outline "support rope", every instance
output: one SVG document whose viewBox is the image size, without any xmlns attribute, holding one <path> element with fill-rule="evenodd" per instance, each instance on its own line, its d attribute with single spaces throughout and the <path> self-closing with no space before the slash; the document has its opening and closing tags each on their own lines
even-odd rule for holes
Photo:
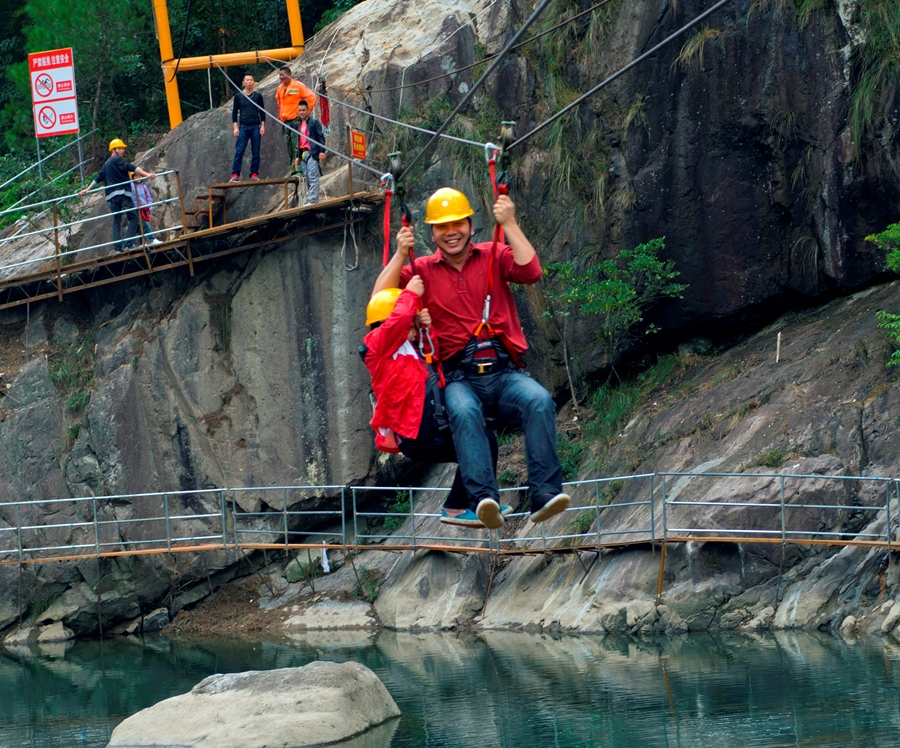
<svg viewBox="0 0 900 748">
<path fill-rule="evenodd" d="M 491 65 L 474 84 L 424 147 L 409 163 L 401 176 L 406 174 L 429 152 L 440 135 L 445 131 L 456 116 L 465 106 L 487 79 L 499 66 L 511 49 L 525 32 L 537 19 L 546 8 L 553 0 L 543 0 L 540 4 L 498 55 Z"/>
<path fill-rule="evenodd" d="M 548 119 L 512 143 L 508 148 L 514 148 L 534 136 L 552 123 L 569 112 L 583 102 L 620 77 L 644 60 L 651 56 L 695 25 L 708 17 L 732 0 L 720 0 L 716 4 L 703 13 L 699 15 L 646 52 L 637 57 L 625 66 Z"/>
</svg>

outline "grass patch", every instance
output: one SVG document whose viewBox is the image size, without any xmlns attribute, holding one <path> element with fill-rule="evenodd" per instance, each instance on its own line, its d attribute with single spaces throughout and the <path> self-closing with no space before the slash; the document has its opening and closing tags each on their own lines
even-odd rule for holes
<svg viewBox="0 0 900 748">
<path fill-rule="evenodd" d="M 725 367 L 713 378 L 713 384 L 721 384 L 729 381 L 739 376 L 743 372 L 739 364 L 732 364 Z"/>
<path fill-rule="evenodd" d="M 703 68 L 705 46 L 708 41 L 724 33 L 723 30 L 708 27 L 704 25 L 698 32 L 688 39 L 682 47 L 673 64 L 681 66 L 685 70 L 691 69 L 696 62 L 698 68 Z"/>
<path fill-rule="evenodd" d="M 567 433 L 557 433 L 557 451 L 564 481 L 575 479 L 581 464 L 581 459 L 586 446 L 584 442 L 573 434 Z"/>
<path fill-rule="evenodd" d="M 585 534 L 589 532 L 594 523 L 595 518 L 595 514 L 591 512 L 581 512 L 570 525 L 573 534 Z"/>
<path fill-rule="evenodd" d="M 364 566 L 360 566 L 357 574 L 358 582 L 355 586 L 352 592 L 353 596 L 371 603 L 376 599 L 384 582 L 384 574 L 378 570 L 368 568 Z"/>
<path fill-rule="evenodd" d="M 753 467 L 758 466 L 772 469 L 776 469 L 783 465 L 787 457 L 786 453 L 779 449 L 773 448 L 757 456 L 748 466 Z"/>
<path fill-rule="evenodd" d="M 514 487 L 517 483 L 517 473 L 509 468 L 500 472 L 497 477 L 498 483 L 501 487 Z"/>
<path fill-rule="evenodd" d="M 95 382 L 94 365 L 95 342 L 93 331 L 89 330 L 70 343 L 54 339 L 54 349 L 50 354 L 48 360 L 51 379 L 60 395 L 68 399 L 67 410 L 76 415 L 82 413 L 90 399 L 92 388 Z"/>
<path fill-rule="evenodd" d="M 855 149 L 858 157 L 864 138 L 874 134 L 883 124 L 885 102 L 900 76 L 900 4 L 893 0 L 868 0 L 859 5 L 863 25 L 868 33 L 865 42 L 858 49 L 858 56 L 854 65 L 854 81 L 851 94 L 849 121 Z M 811 0 L 804 0 L 812 11 L 819 4 Z"/>
</svg>

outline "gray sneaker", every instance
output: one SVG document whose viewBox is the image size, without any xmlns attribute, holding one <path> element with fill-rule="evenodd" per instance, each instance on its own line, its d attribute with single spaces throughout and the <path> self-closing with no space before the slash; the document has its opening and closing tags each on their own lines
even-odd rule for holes
<svg viewBox="0 0 900 748">
<path fill-rule="evenodd" d="M 476 515 L 486 528 L 493 530 L 500 528 L 505 522 L 499 502 L 492 498 L 486 497 L 479 501 L 476 508 Z"/>
<path fill-rule="evenodd" d="M 550 495 L 532 496 L 531 501 L 531 512 L 530 517 L 531 521 L 537 523 L 542 522 L 564 511 L 570 506 L 571 500 L 567 494 L 563 493 L 559 493 L 555 495 Z"/>
</svg>

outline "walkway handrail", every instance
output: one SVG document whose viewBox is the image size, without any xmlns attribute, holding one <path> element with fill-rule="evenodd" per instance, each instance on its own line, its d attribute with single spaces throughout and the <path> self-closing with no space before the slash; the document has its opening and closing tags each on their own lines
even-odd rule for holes
<svg viewBox="0 0 900 748">
<path fill-rule="evenodd" d="M 99 128 L 94 129 L 80 136 L 71 142 L 61 147 L 52 153 L 42 158 L 5 182 L 0 187 L 1 191 L 30 171 L 38 167 L 63 151 L 75 145 L 80 141 L 95 133 Z"/>
<path fill-rule="evenodd" d="M 39 235 L 58 230 L 113 217 L 111 216 L 122 215 L 148 207 L 153 207 L 179 201 L 179 198 L 175 197 L 143 204 L 135 207 L 112 212 L 104 213 L 96 216 L 79 219 L 71 222 L 58 224 L 39 229 L 23 234 L 18 235 L 17 238 L 24 238 Z M 39 261 L 42 259 L 53 259 L 54 256 L 46 258 L 38 258 L 33 261 Z M 0 270 L 9 267 L 15 267 L 15 265 L 8 266 L 0 266 Z"/>
<path fill-rule="evenodd" d="M 900 478 L 790 474 L 660 472 L 582 480 L 564 484 L 577 503 L 566 510 L 563 521 L 538 525 L 522 524 L 528 516 L 525 512 L 510 514 L 505 530 L 450 536 L 437 533 L 442 529 L 437 512 L 421 511 L 422 495 L 446 492 L 446 487 L 313 485 L 216 488 L 107 496 L 0 502 L 8 527 L 0 527 L 0 564 L 20 564 L 108 555 L 200 550 L 305 549 L 322 548 L 405 550 L 421 548 L 511 554 L 577 551 L 598 553 L 607 548 L 677 542 L 771 542 L 816 545 L 860 545 L 894 550 L 893 502 L 900 502 Z M 667 495 L 667 478 L 678 478 L 775 479 L 779 501 L 719 501 L 678 497 L 685 487 Z M 869 482 L 885 488 L 884 503 L 786 503 L 784 481 L 832 481 L 831 488 L 843 481 Z M 780 527 L 675 526 L 672 513 L 683 507 L 711 507 L 745 510 L 773 510 Z M 838 523 L 818 529 L 791 529 L 786 513 L 792 509 L 885 514 L 884 531 L 867 519 L 857 532 Z M 408 496 L 408 505 L 363 507 L 377 493 L 397 496 L 398 491 Z M 124 502 L 147 502 L 137 518 L 118 519 L 113 507 Z M 332 503 L 319 508 L 299 508 L 303 501 L 326 495 Z M 605 504 L 601 488 L 609 483 L 622 501 Z M 256 494 L 259 508 L 242 509 L 247 494 Z M 655 503 L 662 504 L 662 533 L 656 526 Z M 210 496 L 210 502 L 185 504 L 181 498 Z M 130 526 L 141 526 L 139 540 L 127 531 Z M 616 511 L 624 513 L 618 522 L 604 518 Z M 376 520 L 374 533 L 359 520 Z M 381 529 L 392 516 L 398 527 Z M 525 488 L 502 489 L 503 496 Z M 47 505 L 58 509 L 47 514 Z"/>
<path fill-rule="evenodd" d="M 0 216 L 13 212 L 19 212 L 26 209 L 25 207 L 18 207 L 21 202 L 36 194 L 41 191 L 44 187 L 39 187 L 21 198 L 11 206 L 0 213 Z M 68 170 L 50 180 L 48 184 L 52 184 L 58 180 L 66 176 L 75 170 L 81 168 L 81 164 L 72 167 Z"/>
<path fill-rule="evenodd" d="M 58 204 L 73 199 L 81 198 L 85 195 L 93 194 L 104 191 L 109 188 L 118 187 L 125 185 L 129 185 L 133 182 L 145 181 L 147 177 L 141 177 L 133 180 L 129 180 L 111 185 L 98 187 L 93 189 L 87 190 L 83 193 L 78 192 L 49 199 L 14 208 L 10 208 L 0 212 L 0 216 L 13 212 L 25 211 L 34 208 L 52 204 Z M 170 169 L 155 173 L 157 177 L 178 173 L 178 169 Z"/>
</svg>

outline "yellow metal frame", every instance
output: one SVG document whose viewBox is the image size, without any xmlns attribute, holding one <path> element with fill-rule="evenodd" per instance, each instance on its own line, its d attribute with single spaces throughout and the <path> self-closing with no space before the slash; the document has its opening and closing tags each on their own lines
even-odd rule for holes
<svg viewBox="0 0 900 748">
<path fill-rule="evenodd" d="M 218 65 L 222 67 L 263 63 L 267 58 L 287 61 L 300 56 L 304 50 L 305 44 L 301 22 L 299 0 L 286 0 L 286 3 L 292 47 L 237 53 L 231 53 L 189 58 L 175 59 L 172 43 L 166 0 L 153 0 L 170 122 L 170 127 L 174 129 L 183 121 L 176 75 L 176 71 L 187 71 L 208 69 Z"/>
</svg>

